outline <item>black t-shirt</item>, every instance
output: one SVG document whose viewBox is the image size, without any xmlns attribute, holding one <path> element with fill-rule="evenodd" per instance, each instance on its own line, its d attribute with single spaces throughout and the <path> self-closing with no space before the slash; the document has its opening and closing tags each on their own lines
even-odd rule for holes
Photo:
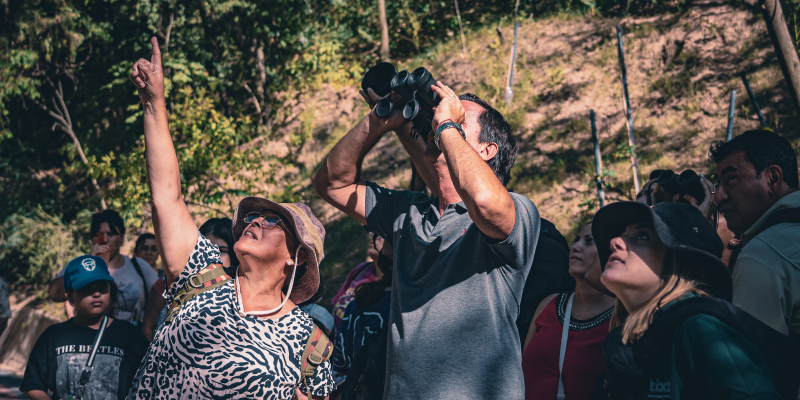
<svg viewBox="0 0 800 400">
<path fill-rule="evenodd" d="M 73 318 L 65 322 L 50 326 L 40 336 L 31 352 L 20 389 L 24 392 L 34 390 L 51 391 L 53 399 L 61 399 L 75 392 L 79 384 L 81 374 L 87 361 L 97 330 L 75 323 Z M 104 399 L 125 399 L 139 365 L 145 354 L 149 343 L 143 334 L 130 322 L 114 319 L 106 329 L 95 356 L 91 378 L 85 389 L 83 398 L 87 400 Z"/>
</svg>

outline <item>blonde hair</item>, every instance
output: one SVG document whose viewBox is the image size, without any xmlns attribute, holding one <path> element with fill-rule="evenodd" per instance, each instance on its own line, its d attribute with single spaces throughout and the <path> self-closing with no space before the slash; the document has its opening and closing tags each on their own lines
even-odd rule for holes
<svg viewBox="0 0 800 400">
<path fill-rule="evenodd" d="M 662 306 L 680 298 L 690 293 L 694 293 L 705 296 L 707 294 L 699 289 L 700 283 L 690 277 L 694 272 L 691 267 L 681 264 L 679 253 L 670 249 L 665 256 L 660 278 L 662 282 L 656 293 L 641 306 L 630 314 L 617 297 L 616 306 L 611 318 L 610 327 L 612 329 L 618 326 L 622 326 L 622 340 L 623 344 L 640 339 L 651 323 L 656 312 L 660 310 Z"/>
</svg>

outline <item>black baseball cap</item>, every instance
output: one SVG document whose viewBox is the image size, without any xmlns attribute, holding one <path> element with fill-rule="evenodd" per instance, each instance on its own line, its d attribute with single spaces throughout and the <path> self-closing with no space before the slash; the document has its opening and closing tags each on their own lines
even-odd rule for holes
<svg viewBox="0 0 800 400">
<path fill-rule="evenodd" d="M 656 233 L 661 241 L 666 247 L 679 253 L 682 263 L 691 265 L 694 271 L 700 271 L 700 276 L 691 277 L 704 285 L 703 289 L 712 295 L 728 301 L 732 300 L 732 279 L 728 268 L 720 259 L 723 249 L 723 244 L 714 228 L 696 207 L 684 203 L 666 202 L 650 207 L 639 202 L 625 201 L 610 204 L 600 209 L 593 218 L 592 231 L 603 271 L 611 254 L 610 241 L 624 232 L 628 225 L 638 222 L 647 222 L 652 224 Z"/>
</svg>

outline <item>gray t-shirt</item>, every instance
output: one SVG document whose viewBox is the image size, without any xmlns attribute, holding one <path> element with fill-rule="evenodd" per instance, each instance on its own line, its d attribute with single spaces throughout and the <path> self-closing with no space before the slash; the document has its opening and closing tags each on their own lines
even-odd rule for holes
<svg viewBox="0 0 800 400">
<path fill-rule="evenodd" d="M 472 221 L 463 202 L 449 205 L 442 216 L 438 212 L 437 201 L 417 192 L 389 190 L 368 182 L 366 194 L 366 211 L 368 227 L 393 242 L 394 266 L 385 392 L 385 399 L 524 399 L 524 387 L 519 336 L 515 325 L 524 284 L 531 266 L 540 230 L 540 217 L 534 204 L 523 196 L 510 192 L 516 208 L 516 221 L 510 236 L 502 242 L 486 237 Z"/>
<path fill-rule="evenodd" d="M 119 291 L 118 301 L 112 315 L 116 318 L 128 321 L 133 321 L 135 315 L 138 316 L 137 320 L 141 320 L 143 314 L 145 303 L 145 291 L 149 292 L 158 277 L 157 273 L 153 269 L 145 260 L 137 257 L 136 259 L 142 272 L 146 282 L 146 288 L 141 277 L 137 272 L 130 258 L 123 255 L 124 263 L 122 267 L 115 269 L 109 268 L 109 273 L 114 279 Z M 66 266 L 56 275 L 59 277 L 63 276 Z"/>
</svg>

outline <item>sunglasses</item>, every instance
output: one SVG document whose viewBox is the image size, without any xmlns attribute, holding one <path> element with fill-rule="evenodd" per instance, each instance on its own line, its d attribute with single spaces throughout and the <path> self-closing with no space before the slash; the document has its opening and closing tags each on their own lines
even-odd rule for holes
<svg viewBox="0 0 800 400">
<path fill-rule="evenodd" d="M 156 252 L 158 251 L 158 249 L 156 245 L 149 246 L 143 245 L 139 247 L 140 252 L 141 251 L 145 251 Z"/>
<path fill-rule="evenodd" d="M 256 211 L 248 213 L 243 219 L 243 222 L 248 225 L 250 225 L 257 221 L 259 218 L 263 218 L 261 223 L 259 224 L 262 229 L 271 229 L 276 227 L 276 226 L 282 229 L 294 240 L 296 239 L 291 231 L 287 228 L 285 224 L 279 216 L 274 214 L 264 214 L 260 212 L 254 212 Z"/>
</svg>

